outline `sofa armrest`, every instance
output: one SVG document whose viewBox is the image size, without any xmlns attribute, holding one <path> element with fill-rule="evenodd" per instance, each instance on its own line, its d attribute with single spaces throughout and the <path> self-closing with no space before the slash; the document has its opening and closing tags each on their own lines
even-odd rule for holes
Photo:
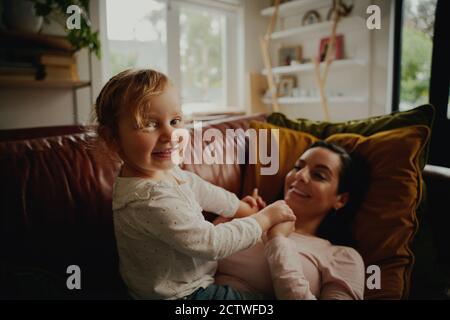
<svg viewBox="0 0 450 320">
<path fill-rule="evenodd" d="M 427 196 L 428 217 L 431 226 L 438 255 L 438 262 L 450 266 L 450 238 L 449 234 L 450 224 L 450 168 L 431 165 L 426 165 L 423 173 L 423 177 L 426 184 Z"/>
</svg>

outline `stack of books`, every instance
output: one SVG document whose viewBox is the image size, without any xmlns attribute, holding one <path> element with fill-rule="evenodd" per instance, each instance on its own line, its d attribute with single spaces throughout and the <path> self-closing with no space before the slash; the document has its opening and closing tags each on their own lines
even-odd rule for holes
<svg viewBox="0 0 450 320">
<path fill-rule="evenodd" d="M 28 81 L 32 81 L 37 79 L 38 69 L 33 63 L 21 62 L 15 62 L 0 60 L 0 80 L 15 81 L 21 80 Z"/>
<path fill-rule="evenodd" d="M 39 63 L 42 69 L 43 75 L 43 80 L 56 80 L 75 81 L 79 80 L 77 69 L 76 61 L 74 55 L 61 55 L 48 53 L 40 54 Z"/>
<path fill-rule="evenodd" d="M 79 81 L 76 64 L 76 60 L 74 55 L 75 50 L 64 36 L 47 35 L 7 30 L 0 30 L 0 80 L 6 81 L 10 80 L 17 81 L 29 81 L 42 80 L 67 82 L 68 81 Z"/>
</svg>

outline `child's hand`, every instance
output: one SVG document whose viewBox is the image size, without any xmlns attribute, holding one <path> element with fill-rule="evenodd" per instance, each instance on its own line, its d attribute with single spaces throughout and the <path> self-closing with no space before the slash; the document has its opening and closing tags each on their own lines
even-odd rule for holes
<svg viewBox="0 0 450 320">
<path fill-rule="evenodd" d="M 277 236 L 281 236 L 288 237 L 291 233 L 295 231 L 295 222 L 293 221 L 286 221 L 288 222 L 283 222 L 275 225 L 268 230 L 267 233 L 267 240 L 269 240 Z"/>
<path fill-rule="evenodd" d="M 232 220 L 232 218 L 228 218 L 221 216 L 219 216 L 215 219 L 214 219 L 212 223 L 215 225 L 217 225 L 223 223 L 228 222 Z"/>
<path fill-rule="evenodd" d="M 266 207 L 266 203 L 265 202 L 258 194 L 258 190 L 256 187 L 253 191 L 252 195 L 245 196 L 242 200 L 244 202 L 248 204 L 252 209 L 256 209 L 255 213 L 262 209 Z"/>
<path fill-rule="evenodd" d="M 257 221 L 260 225 L 263 231 L 265 231 L 269 229 L 276 224 L 281 223 L 287 221 L 295 221 L 296 217 L 293 212 L 291 208 L 288 206 L 284 200 L 280 200 L 266 207 L 259 212 L 253 216 Z"/>
</svg>

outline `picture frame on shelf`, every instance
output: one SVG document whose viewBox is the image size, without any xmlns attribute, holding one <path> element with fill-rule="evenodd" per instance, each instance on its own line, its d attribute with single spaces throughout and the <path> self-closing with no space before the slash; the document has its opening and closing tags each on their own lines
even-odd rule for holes
<svg viewBox="0 0 450 320">
<path fill-rule="evenodd" d="M 291 64 L 300 63 L 302 60 L 302 46 L 298 45 L 296 46 L 282 46 L 278 51 L 278 66 L 290 66 Z"/>
<path fill-rule="evenodd" d="M 286 75 L 280 77 L 278 84 L 277 93 L 278 91 L 278 97 L 292 97 L 294 88 L 297 86 L 297 78 L 294 76 L 290 75 Z"/>
<path fill-rule="evenodd" d="M 339 60 L 344 58 L 343 51 L 343 44 L 344 36 L 341 34 L 337 35 L 336 36 L 334 49 L 334 53 L 333 60 Z M 320 40 L 319 53 L 319 61 L 321 62 L 325 61 L 329 47 L 330 37 L 325 37 L 327 38 L 323 38 Z"/>
<path fill-rule="evenodd" d="M 322 20 L 320 13 L 316 10 L 310 10 L 306 12 L 302 18 L 302 25 L 304 26 L 311 25 L 316 23 L 320 23 Z"/>
</svg>

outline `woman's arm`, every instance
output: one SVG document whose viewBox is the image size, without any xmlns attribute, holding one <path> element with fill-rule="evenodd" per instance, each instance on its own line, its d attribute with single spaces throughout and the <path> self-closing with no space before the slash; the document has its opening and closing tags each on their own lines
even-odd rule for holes
<svg viewBox="0 0 450 320">
<path fill-rule="evenodd" d="M 282 235 L 278 235 L 272 236 L 268 234 L 268 240 L 265 247 L 265 253 L 270 269 L 274 288 L 277 299 L 284 300 L 314 300 L 318 299 L 311 293 L 309 282 L 304 275 L 301 261 L 298 254 L 292 245 L 291 240 Z"/>
<path fill-rule="evenodd" d="M 289 300 L 314 300 L 318 299 L 311 293 L 309 281 L 305 278 L 301 261 L 298 253 L 292 244 L 292 240 L 288 239 L 289 234 L 295 231 L 295 223 L 289 222 L 285 222 L 272 227 L 267 233 L 267 240 L 265 250 L 267 260 L 270 268 L 275 294 L 278 299 Z"/>
</svg>

